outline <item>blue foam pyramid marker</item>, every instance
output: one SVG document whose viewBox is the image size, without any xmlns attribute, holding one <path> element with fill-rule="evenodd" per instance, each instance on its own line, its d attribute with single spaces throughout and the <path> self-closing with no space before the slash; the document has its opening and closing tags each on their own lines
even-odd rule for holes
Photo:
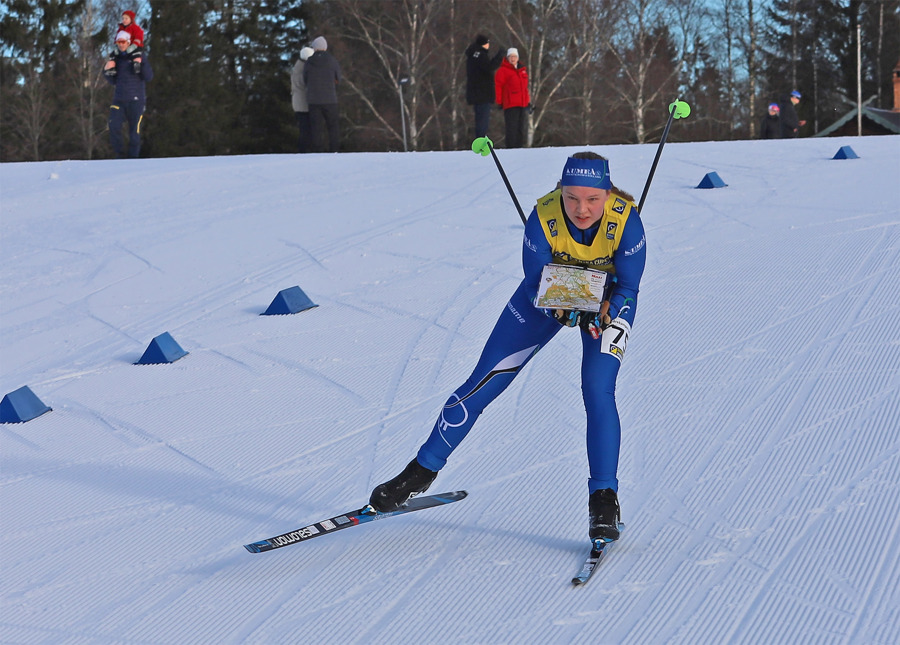
<svg viewBox="0 0 900 645">
<path fill-rule="evenodd" d="M 698 188 L 706 189 L 723 187 L 727 186 L 717 173 L 713 171 L 706 174 L 697 187 Z"/>
<path fill-rule="evenodd" d="M 188 354 L 174 339 L 168 332 L 164 333 L 154 338 L 150 343 L 141 358 L 134 364 L 152 364 L 171 363 Z"/>
<path fill-rule="evenodd" d="M 281 291 L 280 290 L 266 311 L 260 315 L 281 315 L 297 313 L 312 308 L 317 307 L 303 291 L 298 285 Z"/>
<path fill-rule="evenodd" d="M 52 410 L 45 405 L 31 390 L 27 385 L 5 395 L 0 403 L 0 423 L 19 423 L 28 421 Z"/>
<path fill-rule="evenodd" d="M 832 159 L 857 159 L 859 158 L 853 149 L 849 146 L 842 146 L 837 152 Z"/>
</svg>

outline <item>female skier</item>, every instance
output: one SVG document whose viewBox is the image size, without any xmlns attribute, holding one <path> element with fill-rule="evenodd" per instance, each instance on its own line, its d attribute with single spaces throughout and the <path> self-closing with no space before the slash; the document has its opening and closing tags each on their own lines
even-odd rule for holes
<svg viewBox="0 0 900 645">
<path fill-rule="evenodd" d="M 619 538 L 618 521 L 620 517 L 617 474 L 621 429 L 615 401 L 615 384 L 635 314 L 639 284 L 645 264 L 645 240 L 643 226 L 633 197 L 611 184 L 608 161 L 593 152 L 580 152 L 567 159 L 557 189 L 540 198 L 527 221 L 523 245 L 524 279 L 506 305 L 489 338 L 471 377 L 448 398 L 429 436 L 414 458 L 398 476 L 374 488 L 369 503 L 377 512 L 390 512 L 429 488 L 453 450 L 460 444 L 481 413 L 511 382 L 532 356 L 564 327 L 580 327 L 583 350 L 581 374 L 583 395 L 587 416 L 587 450 L 589 465 L 589 536 L 593 542 L 613 541 Z M 574 266 L 608 272 L 612 284 L 599 312 L 536 308 L 535 303 L 543 268 L 550 263 Z"/>
</svg>

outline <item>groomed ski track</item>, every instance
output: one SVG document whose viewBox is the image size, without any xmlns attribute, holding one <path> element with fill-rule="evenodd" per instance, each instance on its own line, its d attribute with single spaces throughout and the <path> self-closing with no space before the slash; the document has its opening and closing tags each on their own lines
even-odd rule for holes
<svg viewBox="0 0 900 645">
<path fill-rule="evenodd" d="M 465 502 L 385 521 L 265 554 L 251 555 L 241 545 L 364 504 L 371 487 L 402 470 L 428 432 L 445 398 L 468 375 L 496 318 L 520 279 L 521 223 L 492 161 L 467 152 L 276 156 L 1 164 L 0 395 L 27 384 L 53 411 L 23 425 L 0 425 L 0 643 L 358 643 L 491 644 L 498 643 L 896 644 L 900 616 L 900 136 L 792 141 L 667 144 L 644 208 L 649 260 L 617 394 L 624 432 L 619 476 L 625 533 L 585 587 L 570 584 L 588 550 L 584 414 L 579 385 L 580 340 L 563 330 L 484 415 L 435 483 L 435 490 L 468 489 Z M 551 189 L 570 149 L 496 150 L 524 209 Z M 613 182 L 639 196 L 657 146 L 592 147 L 610 159 Z M 167 330 L 190 355 L 170 365 L 134 366 L 150 339 Z M 294 316 L 260 316 L 279 290 L 299 285 L 320 307 Z M 711 191 L 693 188 L 713 169 L 729 186 Z M 852 145 L 860 160 L 831 160 L 840 145 Z"/>
</svg>

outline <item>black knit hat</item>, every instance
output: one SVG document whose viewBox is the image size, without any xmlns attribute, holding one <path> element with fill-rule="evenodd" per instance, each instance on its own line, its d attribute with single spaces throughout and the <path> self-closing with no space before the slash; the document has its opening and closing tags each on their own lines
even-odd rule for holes
<svg viewBox="0 0 900 645">
<path fill-rule="evenodd" d="M 481 47 L 486 44 L 490 42 L 489 38 L 482 34 L 478 34 L 475 39 L 476 46 Z"/>
</svg>

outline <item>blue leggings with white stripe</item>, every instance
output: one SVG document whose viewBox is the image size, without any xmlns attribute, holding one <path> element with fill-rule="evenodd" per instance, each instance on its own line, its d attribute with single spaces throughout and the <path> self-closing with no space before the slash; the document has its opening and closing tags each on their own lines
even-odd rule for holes
<svg viewBox="0 0 900 645">
<path fill-rule="evenodd" d="M 448 399 L 429 437 L 419 450 L 417 457 L 420 464 L 437 472 L 445 465 L 450 454 L 462 441 L 486 406 L 503 392 L 533 355 L 564 327 L 533 306 L 524 281 L 511 298 L 496 324 L 472 374 Z M 589 492 L 606 488 L 618 489 L 617 471 L 621 434 L 621 427 L 615 401 L 615 384 L 620 365 L 619 358 L 600 352 L 600 342 L 579 329 L 583 347 L 582 370 L 582 392 L 587 415 L 587 449 L 590 473 Z M 535 423 L 550 424 L 553 419 L 536 419 Z"/>
</svg>

